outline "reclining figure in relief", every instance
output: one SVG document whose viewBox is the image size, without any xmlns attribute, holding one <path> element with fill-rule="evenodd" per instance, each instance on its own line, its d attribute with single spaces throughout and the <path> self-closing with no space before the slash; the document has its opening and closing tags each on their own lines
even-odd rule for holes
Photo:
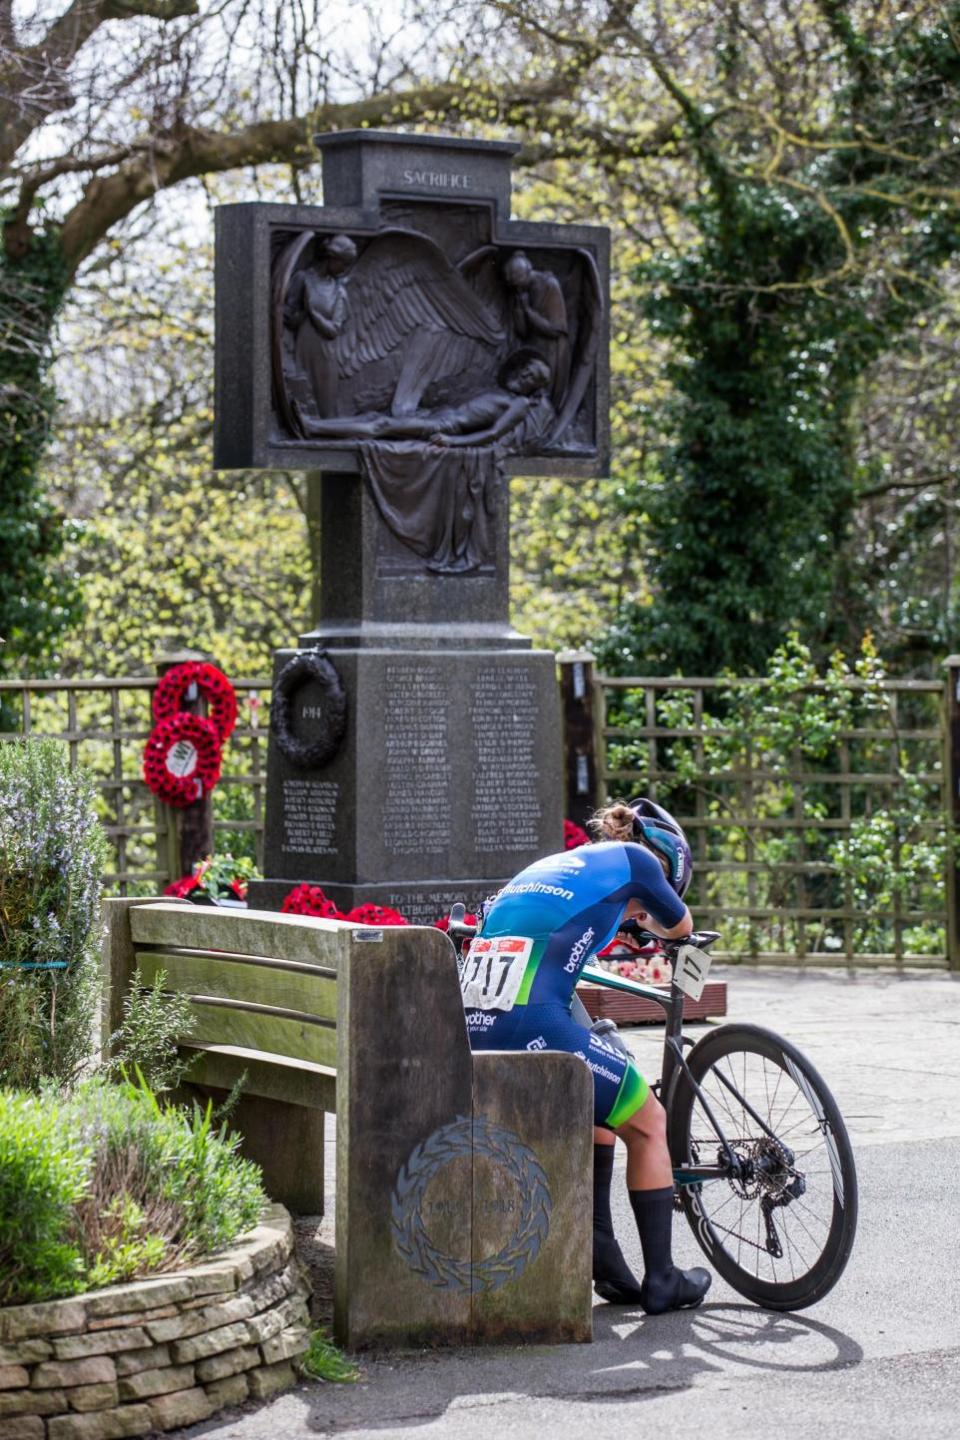
<svg viewBox="0 0 960 1440">
<path fill-rule="evenodd" d="M 445 447 L 481 447 L 494 444 L 502 454 L 520 454 L 547 435 L 555 415 L 545 392 L 552 378 L 547 362 L 532 348 L 522 348 L 509 357 L 501 369 L 497 387 L 469 397 L 460 404 L 417 411 L 409 416 L 364 415 L 317 421 L 302 413 L 297 402 L 293 402 L 294 412 L 307 438 L 373 440 L 425 440 L 431 445 Z"/>
</svg>

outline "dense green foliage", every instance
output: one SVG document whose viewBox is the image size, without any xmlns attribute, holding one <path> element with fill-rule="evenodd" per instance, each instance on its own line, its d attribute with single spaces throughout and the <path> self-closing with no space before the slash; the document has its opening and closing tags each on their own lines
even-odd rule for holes
<svg viewBox="0 0 960 1440">
<path fill-rule="evenodd" d="M 145 984 L 138 967 L 122 1001 L 122 1023 L 109 1038 L 111 1059 L 104 1065 L 104 1072 L 116 1078 L 128 1073 L 139 1072 L 152 1091 L 161 1092 L 174 1090 L 185 1077 L 190 1065 L 189 1059 L 182 1059 L 177 1043 L 188 1037 L 195 1024 L 195 1013 L 190 996 L 176 992 L 165 993 L 167 974 L 162 968 L 158 969 L 151 984 Z"/>
<path fill-rule="evenodd" d="M 281 474 L 216 473 L 212 468 L 213 378 L 213 245 L 156 232 L 143 284 L 120 283 L 113 265 L 92 277 L 65 312 L 65 332 L 70 338 L 70 359 L 57 365 L 54 376 L 63 394 L 62 421 L 44 461 L 44 484 L 80 525 L 68 543 L 69 560 L 81 581 L 87 614 L 63 646 L 63 668 L 74 672 L 141 673 L 158 654 L 188 647 L 212 655 L 230 675 L 267 674 L 271 649 L 305 628 L 311 578 L 301 482 Z"/>
<path fill-rule="evenodd" d="M 47 441 L 55 398 L 47 374 L 51 358 L 50 332 L 65 295 L 67 277 L 55 234 L 36 240 L 26 255 L 14 258 L 0 246 L 0 326 L 4 338 L 0 348 L 0 635 L 6 643 L 0 649 L 0 673 L 41 673 L 55 658 L 58 641 L 79 616 L 79 593 L 70 576 L 58 562 L 65 540 L 62 518 L 55 513 L 39 484 L 38 463 Z"/>
<path fill-rule="evenodd" d="M 213 1127 L 210 1111 L 162 1108 L 143 1081 L 134 1086 L 86 1082 L 67 1100 L 48 1092 L 39 1097 L 0 1090 L 0 1305 L 55 1298 L 170 1269 L 223 1246 L 256 1223 L 265 1199 L 256 1167 L 237 1156 L 238 1138 Z"/>
<path fill-rule="evenodd" d="M 626 505 L 646 504 L 653 603 L 625 606 L 606 648 L 606 659 L 620 668 L 712 674 L 725 667 L 755 673 L 792 628 L 821 645 L 857 639 L 871 618 L 870 577 L 850 562 L 849 537 L 855 497 L 854 406 L 866 368 L 893 346 L 918 313 L 940 304 L 939 269 L 960 247 L 957 194 L 960 160 L 951 136 L 960 112 L 960 53 L 951 16 L 938 17 L 926 30 L 910 25 L 866 39 L 854 28 L 844 4 L 822 6 L 834 31 L 838 77 L 830 122 L 817 140 L 787 134 L 771 117 L 772 146 L 758 154 L 755 133 L 734 119 L 722 141 L 713 133 L 712 112 L 685 95 L 680 108 L 701 177 L 696 197 L 684 210 L 691 241 L 640 266 L 651 323 L 671 342 L 673 391 L 663 412 L 668 438 L 660 480 L 651 493 L 629 496 Z M 894 254 L 878 274 L 867 263 L 885 235 Z"/>
<path fill-rule="evenodd" d="M 100 883 L 106 851 L 105 835 L 95 814 L 92 784 L 82 771 L 70 771 L 65 748 L 51 741 L 29 740 L 0 744 L 0 1084 L 35 1088 L 46 1077 L 63 1083 L 74 1077 L 88 1060 L 93 1020 L 99 1000 Z"/>
<path fill-rule="evenodd" d="M 79 1137 L 65 1130 L 56 1106 L 35 1096 L 0 1090 L 0 1305 L 74 1293 L 82 1284 L 80 1256 L 66 1237 L 73 1206 L 81 1200 L 87 1187 L 87 1152 Z"/>
<path fill-rule="evenodd" d="M 46 597 L 37 653 L 7 644 L 6 666 L 40 666 L 75 603 L 63 569 L 79 572 L 88 614 L 59 650 L 65 669 L 141 669 L 157 649 L 196 644 L 237 674 L 262 670 L 272 646 L 302 629 L 309 608 L 310 562 L 302 475 L 218 476 L 211 472 L 211 249 L 202 228 L 205 203 L 241 199 L 320 200 L 313 130 L 362 124 L 518 135 L 517 215 L 610 223 L 614 230 L 613 378 L 614 470 L 609 482 L 516 481 L 512 598 L 517 624 L 547 645 L 592 642 L 618 617 L 604 659 L 619 668 L 756 669 L 793 626 L 822 654 L 872 628 L 885 655 L 927 668 L 950 640 L 957 500 L 949 335 L 956 322 L 949 260 L 956 246 L 957 3 L 919 0 L 905 13 L 891 0 L 686 0 L 636 8 L 605 0 L 480 0 L 430 7 L 402 0 L 388 41 L 370 4 L 335 15 L 316 0 L 292 8 L 278 0 L 99 7 L 83 31 L 50 24 L 54 1 L 8 28 L 10 92 L 0 97 L 0 200 L 7 212 L 2 276 L 56 259 L 30 363 L 42 365 L 54 316 L 61 411 L 41 490 L 80 524 L 61 557 L 36 547 L 56 535 L 18 501 L 13 531 L 38 571 L 22 593 Z M 15 58 L 42 53 L 50 68 L 41 104 Z M 10 308 L 3 346 L 24 327 Z"/>
<path fill-rule="evenodd" d="M 926 692 L 893 694 L 885 687 L 886 673 L 869 638 L 852 664 L 837 650 L 822 668 L 795 635 L 773 654 L 758 684 L 726 676 L 701 699 L 681 682 L 657 694 L 654 713 L 659 727 L 657 793 L 680 817 L 696 818 L 692 909 L 702 918 L 708 911 L 723 933 L 724 948 L 748 954 L 756 950 L 835 954 L 846 952 L 944 954 L 943 920 L 898 920 L 898 916 L 942 915 L 948 843 L 940 807 L 938 695 Z M 630 728 L 647 723 L 647 692 L 630 689 L 618 693 L 608 717 L 619 731 L 607 758 L 622 793 L 633 793 L 649 776 L 649 740 L 630 738 Z"/>
</svg>

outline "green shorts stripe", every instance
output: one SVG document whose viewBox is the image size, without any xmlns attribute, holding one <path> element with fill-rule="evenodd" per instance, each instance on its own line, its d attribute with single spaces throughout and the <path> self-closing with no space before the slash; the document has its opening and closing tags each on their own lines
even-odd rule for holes
<svg viewBox="0 0 960 1440">
<path fill-rule="evenodd" d="M 648 1084 L 634 1063 L 629 1061 L 615 1101 L 606 1122 L 611 1129 L 615 1129 L 624 1123 L 644 1105 L 650 1092 Z"/>
</svg>

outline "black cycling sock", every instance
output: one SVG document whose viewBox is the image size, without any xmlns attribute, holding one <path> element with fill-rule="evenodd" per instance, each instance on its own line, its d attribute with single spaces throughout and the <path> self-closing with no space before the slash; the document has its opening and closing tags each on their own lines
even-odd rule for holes
<svg viewBox="0 0 960 1440">
<path fill-rule="evenodd" d="M 610 1189 L 614 1165 L 614 1145 L 594 1144 L 593 1239 L 593 1277 L 598 1295 L 612 1303 L 640 1303 L 640 1285 L 628 1267 L 614 1234 L 610 1204 Z"/>
<path fill-rule="evenodd" d="M 707 1271 L 697 1268 L 686 1272 L 674 1266 L 672 1258 L 673 1186 L 654 1190 L 632 1190 L 628 1192 L 636 1220 L 644 1258 L 645 1274 L 641 1289 L 640 1302 L 647 1313 L 654 1314 L 698 1304 L 709 1289 L 711 1278 Z"/>
<path fill-rule="evenodd" d="M 646 1274 L 652 1276 L 669 1271 L 672 1267 L 673 1186 L 652 1190 L 629 1190 L 628 1194 L 638 1228 Z"/>
</svg>

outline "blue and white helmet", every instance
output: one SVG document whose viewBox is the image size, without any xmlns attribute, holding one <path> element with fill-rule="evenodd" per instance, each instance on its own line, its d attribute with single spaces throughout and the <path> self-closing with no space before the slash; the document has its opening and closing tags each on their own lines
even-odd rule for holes
<svg viewBox="0 0 960 1440">
<path fill-rule="evenodd" d="M 669 812 L 646 797 L 639 797 L 627 803 L 634 814 L 634 837 L 639 843 L 644 843 L 662 857 L 667 866 L 667 878 L 671 886 L 680 898 L 684 897 L 692 876 L 692 856 L 688 841 L 682 828 Z"/>
</svg>

